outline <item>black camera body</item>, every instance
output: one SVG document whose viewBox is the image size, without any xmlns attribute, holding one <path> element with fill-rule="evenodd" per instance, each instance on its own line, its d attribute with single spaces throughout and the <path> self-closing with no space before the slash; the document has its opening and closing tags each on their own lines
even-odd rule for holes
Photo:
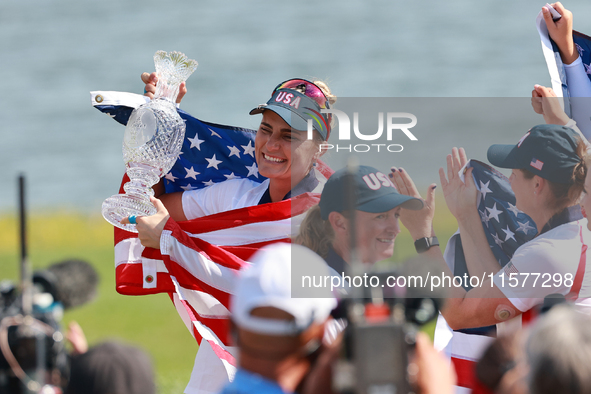
<svg viewBox="0 0 591 394">
<path fill-rule="evenodd" d="M 38 392 L 40 383 L 61 387 L 67 381 L 68 373 L 68 357 L 64 344 L 64 337 L 60 328 L 60 323 L 63 312 L 63 307 L 60 302 L 54 300 L 51 294 L 36 290 L 33 295 L 33 306 L 31 315 L 25 315 L 23 311 L 21 294 L 15 286 L 5 282 L 0 288 L 0 345 L 5 345 L 0 348 L 0 392 L 10 394 L 32 393 Z M 18 375 L 18 367 L 27 377 L 24 382 Z"/>
<path fill-rule="evenodd" d="M 437 316 L 442 300 L 422 293 L 414 293 L 411 288 L 406 288 L 406 294 L 395 293 L 392 288 L 378 286 L 370 289 L 364 288 L 359 296 L 342 300 L 335 317 L 346 319 L 346 324 L 342 356 L 333 369 L 333 387 L 335 391 L 344 394 L 405 394 L 414 392 L 410 381 L 411 375 L 417 372 L 408 366 L 413 356 L 416 335 L 420 327 Z M 386 283 L 386 279 L 399 275 L 394 271 L 385 271 L 371 274 L 380 278 L 380 283 Z"/>
</svg>

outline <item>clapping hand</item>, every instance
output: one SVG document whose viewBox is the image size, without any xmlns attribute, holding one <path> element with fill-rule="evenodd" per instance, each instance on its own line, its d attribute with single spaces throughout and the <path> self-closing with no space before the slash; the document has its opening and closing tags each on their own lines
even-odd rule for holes
<svg viewBox="0 0 591 394">
<path fill-rule="evenodd" d="M 426 237 L 431 237 L 433 232 L 432 225 L 435 209 L 434 192 L 437 184 L 431 184 L 427 192 L 426 199 L 423 199 L 424 207 L 420 210 L 416 211 L 405 209 L 401 209 L 400 218 L 403 224 L 409 231 L 414 239 Z M 391 167 L 390 178 L 396 187 L 399 193 L 417 198 L 422 199 L 414 183 L 407 172 L 401 168 Z"/>
<path fill-rule="evenodd" d="M 447 177 L 443 168 L 439 169 L 440 180 L 447 205 L 451 213 L 459 220 L 463 219 L 466 215 L 477 210 L 477 198 L 478 192 L 472 176 L 472 168 L 467 168 L 464 174 L 464 182 L 460 176 L 459 171 L 464 167 L 468 160 L 464 149 L 454 147 L 451 154 L 447 156 Z"/>
</svg>

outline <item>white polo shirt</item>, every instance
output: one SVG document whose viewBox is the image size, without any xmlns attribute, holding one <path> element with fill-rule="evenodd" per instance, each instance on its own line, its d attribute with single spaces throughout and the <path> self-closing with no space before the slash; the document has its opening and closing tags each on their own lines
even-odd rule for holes
<svg viewBox="0 0 591 394">
<path fill-rule="evenodd" d="M 591 313 L 591 305 L 585 305 L 586 299 L 591 299 L 591 250 L 586 250 L 591 243 L 591 232 L 587 228 L 587 219 L 583 218 L 557 226 L 526 243 L 517 249 L 510 262 L 495 275 L 494 283 L 512 303 L 515 307 L 524 312 L 543 302 L 544 298 L 551 294 L 561 294 L 571 299 Z"/>
</svg>

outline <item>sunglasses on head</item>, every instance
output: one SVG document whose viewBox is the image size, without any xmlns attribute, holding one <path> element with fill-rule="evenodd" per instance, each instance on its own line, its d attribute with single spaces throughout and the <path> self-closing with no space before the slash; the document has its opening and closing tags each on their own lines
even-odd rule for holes
<svg viewBox="0 0 591 394">
<path fill-rule="evenodd" d="M 275 87 L 274 92 L 280 89 L 292 89 L 297 91 L 312 99 L 318 104 L 321 109 L 330 109 L 329 101 L 322 89 L 312 82 L 308 81 L 304 79 L 290 79 L 279 84 Z"/>
</svg>

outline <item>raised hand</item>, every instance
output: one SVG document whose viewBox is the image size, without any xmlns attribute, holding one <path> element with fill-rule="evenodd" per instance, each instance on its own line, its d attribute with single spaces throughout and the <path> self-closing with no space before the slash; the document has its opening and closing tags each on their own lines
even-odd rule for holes
<svg viewBox="0 0 591 394">
<path fill-rule="evenodd" d="M 158 79 L 156 73 L 154 72 L 150 74 L 146 72 L 141 74 L 141 81 L 145 84 L 144 91 L 145 89 L 144 95 L 153 100 L 156 90 L 156 86 Z M 186 83 L 182 82 L 180 85 L 176 103 L 179 104 L 184 96 L 187 92 Z"/>
<path fill-rule="evenodd" d="M 426 197 L 423 201 L 424 205 L 423 209 L 416 211 L 406 209 L 402 209 L 400 215 L 400 219 L 405 227 L 409 230 L 413 239 L 417 239 L 425 237 L 431 237 L 433 232 L 432 225 L 435 209 L 434 192 L 437 184 L 431 184 L 428 189 Z M 395 185 L 399 193 L 410 196 L 422 199 L 414 183 L 409 175 L 404 169 L 393 167 L 391 169 L 390 178 Z"/>
<path fill-rule="evenodd" d="M 570 120 L 560 105 L 561 98 L 556 97 L 555 92 L 550 88 L 538 85 L 535 85 L 532 91 L 532 97 L 531 101 L 534 111 L 539 114 L 542 114 L 546 123 L 549 124 L 565 125 Z"/>
<path fill-rule="evenodd" d="M 468 215 L 473 213 L 477 213 L 477 199 L 478 191 L 472 177 L 472 168 L 468 168 L 464 174 L 465 184 L 461 179 L 459 173 L 460 169 L 468 162 L 467 157 L 463 148 L 458 149 L 454 147 L 451 154 L 447 156 L 447 177 L 443 168 L 439 169 L 440 180 L 447 205 L 451 213 L 455 216 L 457 220 L 461 220 Z"/>
<path fill-rule="evenodd" d="M 570 64 L 576 60 L 579 55 L 575 47 L 572 34 L 573 18 L 573 14 L 565 8 L 559 1 L 550 5 L 563 16 L 556 21 L 553 20 L 550 11 L 544 6 L 542 9 L 543 16 L 550 36 L 559 48 L 562 60 L 566 64 Z"/>
</svg>

